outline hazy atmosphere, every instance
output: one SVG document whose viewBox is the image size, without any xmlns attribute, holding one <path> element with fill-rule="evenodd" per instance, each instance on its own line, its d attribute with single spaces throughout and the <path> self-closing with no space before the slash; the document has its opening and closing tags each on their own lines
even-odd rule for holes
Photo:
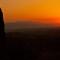
<svg viewBox="0 0 60 60">
<path fill-rule="evenodd" d="M 60 0 L 0 0 L 0 7 L 2 8 L 4 15 L 4 19 L 7 24 L 7 22 L 11 22 L 24 21 L 28 21 L 36 23 L 44 23 L 42 24 L 46 23 L 50 24 L 59 25 L 60 23 Z"/>
</svg>

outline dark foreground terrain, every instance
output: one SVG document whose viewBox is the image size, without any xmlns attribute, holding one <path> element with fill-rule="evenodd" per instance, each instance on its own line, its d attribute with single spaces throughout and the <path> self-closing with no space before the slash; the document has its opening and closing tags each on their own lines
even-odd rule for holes
<svg viewBox="0 0 60 60">
<path fill-rule="evenodd" d="M 20 31 L 16 30 L 19 32 L 14 32 L 6 33 L 7 47 L 8 59 L 11 60 L 60 60 L 60 29 L 59 28 L 56 28 L 52 29 L 36 29 L 32 30 Z"/>
</svg>

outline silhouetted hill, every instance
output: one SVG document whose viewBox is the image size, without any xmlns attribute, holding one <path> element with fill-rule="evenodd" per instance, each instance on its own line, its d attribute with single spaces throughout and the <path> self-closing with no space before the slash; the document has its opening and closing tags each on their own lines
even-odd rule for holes
<svg viewBox="0 0 60 60">
<path fill-rule="evenodd" d="M 13 59 L 18 60 L 57 60 L 55 59 L 59 60 L 58 59 L 60 60 L 59 57 L 60 59 L 60 27 L 56 27 L 47 25 L 40 25 L 34 24 L 30 22 L 29 23 L 27 22 L 22 23 L 24 22 L 18 22 L 14 23 L 9 23 L 5 25 L 7 27 L 5 28 L 7 33 L 6 33 L 7 47 L 7 51 L 9 60 L 15 60 Z"/>
<path fill-rule="evenodd" d="M 42 29 L 46 29 L 57 28 L 55 26 L 47 25 L 40 24 L 36 24 L 31 22 L 25 22 L 21 21 L 21 22 L 10 23 L 6 23 L 5 26 L 5 31 L 8 32 L 14 32 L 16 30 L 28 30 L 33 29 L 31 30 L 36 29 L 40 29 L 38 30 Z"/>
<path fill-rule="evenodd" d="M 19 60 L 23 59 L 21 60 L 25 59 L 23 60 L 57 60 L 55 59 L 59 60 L 58 59 L 60 60 L 60 28 L 55 28 L 47 29 L 43 29 L 39 28 L 41 29 L 37 29 L 25 30 L 27 31 L 23 30 L 25 32 L 21 32 L 21 30 L 18 31 L 17 29 L 15 32 L 12 32 L 6 33 L 7 47 L 8 51 L 7 49 L 8 55 L 10 60 L 16 59 L 17 60 L 18 59 Z"/>
</svg>

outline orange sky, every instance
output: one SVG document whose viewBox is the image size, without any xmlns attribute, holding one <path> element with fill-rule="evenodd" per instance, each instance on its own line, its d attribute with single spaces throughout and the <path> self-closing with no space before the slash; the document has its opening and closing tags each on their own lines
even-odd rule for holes
<svg viewBox="0 0 60 60">
<path fill-rule="evenodd" d="M 58 24 L 59 23 L 60 25 L 60 0 L 0 0 L 0 7 L 3 9 L 5 22 L 9 22 L 22 21 L 20 20 L 27 21 L 25 20 L 35 22 L 50 23 L 55 24 L 55 23 Z"/>
</svg>

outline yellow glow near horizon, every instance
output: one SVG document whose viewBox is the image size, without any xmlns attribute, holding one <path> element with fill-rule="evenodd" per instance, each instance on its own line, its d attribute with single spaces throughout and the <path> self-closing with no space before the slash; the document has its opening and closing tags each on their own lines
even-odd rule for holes
<svg viewBox="0 0 60 60">
<path fill-rule="evenodd" d="M 41 19 L 43 19 L 43 21 L 45 21 L 45 24 L 47 21 L 46 20 L 48 18 L 48 21 L 52 23 L 53 22 L 54 23 L 54 22 L 59 22 L 60 21 L 60 0 L 4 0 L 2 1 L 2 0 L 0 1 L 0 5 L 3 10 L 4 13 L 4 17 L 5 17 L 5 22 L 14 22 L 14 21 L 19 21 L 23 19 L 23 22 L 24 20 L 30 20 L 31 19 L 32 20 L 33 19 L 33 21 L 35 21 L 34 19 L 39 19 L 38 21 L 42 21 Z M 49 20 L 51 17 L 53 20 Z M 54 20 L 56 18 L 56 20 Z M 37 21 L 37 20 L 36 20 Z"/>
</svg>

